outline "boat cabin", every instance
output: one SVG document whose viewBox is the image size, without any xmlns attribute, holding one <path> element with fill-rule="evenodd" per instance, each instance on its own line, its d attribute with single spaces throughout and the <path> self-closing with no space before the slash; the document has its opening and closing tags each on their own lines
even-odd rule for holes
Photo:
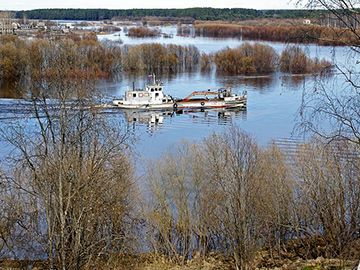
<svg viewBox="0 0 360 270">
<path fill-rule="evenodd" d="M 167 103 L 172 101 L 172 99 L 169 95 L 164 95 L 163 88 L 163 84 L 159 81 L 154 81 L 154 82 L 145 86 L 145 89 L 135 89 L 126 91 L 125 96 L 125 102 L 129 104 L 145 104 L 147 103 L 152 104 L 156 104 Z"/>
<path fill-rule="evenodd" d="M 142 89 L 127 91 L 125 97 L 125 101 L 126 101 L 133 104 L 154 103 L 159 103 L 168 102 L 168 97 L 164 96 L 162 89 L 162 86 L 156 85 L 147 85 L 144 91 L 143 89 Z"/>
</svg>

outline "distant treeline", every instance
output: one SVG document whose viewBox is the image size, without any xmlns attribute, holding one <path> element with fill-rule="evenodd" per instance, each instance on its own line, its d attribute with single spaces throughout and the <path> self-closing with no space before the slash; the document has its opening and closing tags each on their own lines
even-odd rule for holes
<svg viewBox="0 0 360 270">
<path fill-rule="evenodd" d="M 115 17 L 122 18 L 140 18 L 148 16 L 165 17 L 189 17 L 198 20 L 236 20 L 262 18 L 316 18 L 327 11 L 321 10 L 263 10 L 236 8 L 188 8 L 184 9 L 119 9 L 115 10 L 105 9 L 39 9 L 24 11 L 16 11 L 16 18 L 23 18 L 24 14 L 28 19 L 67 20 L 102 20 L 111 19 Z"/>
</svg>

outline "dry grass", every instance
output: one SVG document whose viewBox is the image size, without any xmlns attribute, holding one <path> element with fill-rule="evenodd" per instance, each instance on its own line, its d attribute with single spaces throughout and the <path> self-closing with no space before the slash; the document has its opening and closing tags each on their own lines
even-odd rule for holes
<svg viewBox="0 0 360 270">
<path fill-rule="evenodd" d="M 86 270 L 94 269 L 103 270 L 126 270 L 130 269 L 135 270 L 235 270 L 233 263 L 230 259 L 214 254 L 205 258 L 196 257 L 182 265 L 175 263 L 163 256 L 157 256 L 150 254 L 143 254 L 145 255 L 133 256 L 128 255 L 115 257 L 107 263 L 102 263 L 89 266 Z M 321 257 L 310 260 L 304 260 L 299 258 L 278 260 L 271 258 L 269 252 L 263 252 L 258 254 L 254 267 L 254 269 L 261 270 L 269 269 L 284 270 L 324 270 L 328 269 L 337 270 L 349 270 L 354 269 L 358 262 L 357 261 L 334 259 L 325 259 Z M 7 270 L 12 270 L 29 269 L 29 267 L 34 270 L 43 270 L 47 269 L 46 263 L 39 261 L 16 261 L 6 260 L 4 261 L 0 261 L 0 269 Z M 271 261 L 273 263 L 266 263 Z"/>
</svg>

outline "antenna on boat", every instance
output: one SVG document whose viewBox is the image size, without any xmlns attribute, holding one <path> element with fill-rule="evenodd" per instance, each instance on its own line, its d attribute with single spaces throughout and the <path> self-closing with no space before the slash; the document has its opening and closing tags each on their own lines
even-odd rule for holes
<svg viewBox="0 0 360 270">
<path fill-rule="evenodd" d="M 156 76 L 154 72 L 153 74 L 153 83 L 155 86 L 156 82 Z"/>
<path fill-rule="evenodd" d="M 132 85 L 133 83 L 133 91 L 135 91 L 135 82 L 133 81 Z"/>
</svg>

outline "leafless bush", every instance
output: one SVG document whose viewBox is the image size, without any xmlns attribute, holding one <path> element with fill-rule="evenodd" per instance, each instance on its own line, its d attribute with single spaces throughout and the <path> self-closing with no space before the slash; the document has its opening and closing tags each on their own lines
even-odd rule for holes
<svg viewBox="0 0 360 270">
<path fill-rule="evenodd" d="M 330 148 L 319 142 L 300 145 L 294 160 L 285 157 L 275 144 L 263 149 L 258 146 L 252 138 L 234 127 L 222 134 L 214 134 L 197 145 L 183 144 L 160 159 L 156 165 L 152 164 L 149 171 L 150 201 L 147 205 L 145 215 L 149 227 L 148 236 L 154 251 L 184 263 L 195 254 L 207 255 L 214 251 L 233 258 L 237 269 L 250 269 L 258 252 L 266 249 L 271 259 L 289 256 L 297 256 L 307 259 L 314 259 L 320 256 L 331 258 L 354 258 L 353 252 L 359 230 L 360 200 L 359 159 L 354 153 L 356 148 L 346 143 Z"/>
<path fill-rule="evenodd" d="M 257 251 L 266 245 L 272 246 L 281 244 L 286 240 L 290 226 L 290 208 L 292 204 L 292 185 L 290 180 L 280 152 L 274 148 L 264 152 L 260 150 L 254 141 L 249 136 L 234 128 L 225 134 L 209 136 L 200 146 L 183 145 L 179 150 L 164 157 L 150 173 L 150 179 L 152 199 L 148 213 L 148 221 L 152 229 L 152 242 L 155 251 L 173 257 L 185 260 L 196 252 L 205 255 L 212 251 L 222 252 L 233 257 L 237 268 L 242 269 L 247 269 Z M 282 188 L 274 187 L 274 181 Z M 270 160 L 273 165 L 269 165 Z"/>
<path fill-rule="evenodd" d="M 298 190 L 298 201 L 296 210 L 298 218 L 298 222 L 299 226 L 302 230 L 301 236 L 320 236 L 325 245 L 319 256 L 336 257 L 347 256 L 346 252 L 358 237 L 360 226 L 359 220 L 360 214 L 360 192 L 359 153 L 352 143 L 344 141 L 335 145 L 326 145 L 320 141 L 307 144 L 301 147 L 296 158 L 296 174 Z"/>
</svg>

